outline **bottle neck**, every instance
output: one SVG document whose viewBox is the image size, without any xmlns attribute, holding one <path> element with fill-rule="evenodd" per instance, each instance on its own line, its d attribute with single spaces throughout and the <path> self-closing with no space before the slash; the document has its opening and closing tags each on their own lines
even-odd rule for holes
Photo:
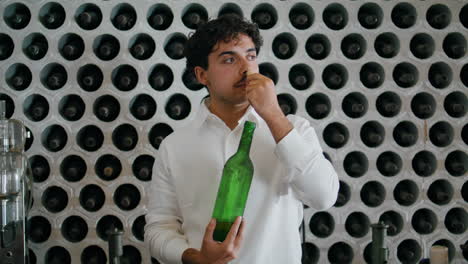
<svg viewBox="0 0 468 264">
<path fill-rule="evenodd" d="M 253 136 L 254 131 L 256 126 L 254 122 L 246 121 L 244 127 L 239 146 L 237 153 L 240 154 L 247 155 L 249 154 Z"/>
</svg>

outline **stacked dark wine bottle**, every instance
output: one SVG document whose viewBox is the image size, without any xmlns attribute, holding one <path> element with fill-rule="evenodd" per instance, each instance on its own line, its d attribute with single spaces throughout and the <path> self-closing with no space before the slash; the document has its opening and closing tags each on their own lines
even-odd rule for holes
<svg viewBox="0 0 468 264">
<path fill-rule="evenodd" d="M 340 178 L 339 194 L 333 208 L 320 212 L 304 206 L 305 240 L 303 244 L 303 263 L 370 263 L 371 223 L 382 221 L 387 224 L 391 263 L 416 263 L 429 255 L 426 249 L 435 244 L 448 247 L 450 260 L 465 263 L 468 259 L 467 222 L 468 183 L 466 179 L 468 163 L 468 136 L 467 113 L 468 65 L 467 56 L 468 4 L 464 0 L 444 1 L 431 0 L 414 3 L 410 1 L 277 1 L 267 2 L 214 0 L 189 3 L 139 1 L 76 3 L 72 1 L 0 1 L 0 100 L 6 100 L 7 118 L 22 119 L 31 133 L 26 146 L 34 181 L 34 205 L 28 220 L 29 252 L 32 263 L 104 263 L 108 261 L 107 242 L 108 232 L 117 228 L 124 231 L 123 263 L 156 263 L 143 243 L 148 184 L 157 151 L 164 138 L 193 117 L 207 91 L 184 67 L 184 45 L 189 34 L 210 18 L 225 14 L 241 15 L 257 24 L 265 40 L 259 56 L 259 72 L 275 82 L 279 105 L 284 113 L 301 115 L 309 120 L 315 129 L 327 158 L 332 162 Z"/>
</svg>

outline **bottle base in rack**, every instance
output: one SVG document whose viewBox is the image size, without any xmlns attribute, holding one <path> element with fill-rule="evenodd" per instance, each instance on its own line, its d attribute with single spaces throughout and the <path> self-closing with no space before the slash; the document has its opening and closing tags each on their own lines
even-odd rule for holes
<svg viewBox="0 0 468 264">
<path fill-rule="evenodd" d="M 9 224 L 3 228 L 0 233 L 0 256 L 2 256 L 2 261 L 5 261 L 5 263 L 29 263 L 25 260 L 23 238 L 24 234 L 23 221 L 16 221 Z"/>
</svg>

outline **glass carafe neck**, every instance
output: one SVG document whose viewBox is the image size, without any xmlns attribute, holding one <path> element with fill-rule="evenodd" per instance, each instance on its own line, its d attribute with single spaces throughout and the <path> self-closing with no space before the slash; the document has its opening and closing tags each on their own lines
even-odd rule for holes
<svg viewBox="0 0 468 264">
<path fill-rule="evenodd" d="M 0 120 L 5 120 L 6 118 L 6 102 L 4 100 L 0 100 Z"/>
</svg>

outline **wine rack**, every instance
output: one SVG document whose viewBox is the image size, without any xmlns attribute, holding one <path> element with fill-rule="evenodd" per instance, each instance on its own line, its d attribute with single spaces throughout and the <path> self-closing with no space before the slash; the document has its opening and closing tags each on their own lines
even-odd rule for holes
<svg viewBox="0 0 468 264">
<path fill-rule="evenodd" d="M 148 183 L 151 179 L 154 156 L 165 137 L 191 120 L 207 92 L 185 69 L 183 50 L 188 34 L 209 18 L 228 13 L 240 14 L 257 23 L 265 42 L 259 54 L 260 72 L 274 81 L 282 111 L 306 117 L 315 128 L 326 156 L 331 160 L 340 178 L 340 194 L 334 207 L 323 213 L 304 208 L 305 229 L 304 263 L 364 263 L 369 261 L 370 224 L 381 220 L 389 225 L 390 263 L 416 263 L 429 254 L 429 248 L 434 244 L 447 246 L 452 263 L 468 262 L 467 238 L 468 99 L 468 3 L 462 0 L 390 1 L 224 1 L 220 0 L 138 1 L 90 1 L 2 0 L 0 6 L 0 98 L 7 101 L 7 118 L 22 119 L 32 135 L 26 146 L 34 177 L 34 204 L 29 217 L 29 250 L 33 263 L 103 263 L 108 260 L 106 231 L 115 228 L 123 229 L 124 257 L 128 263 L 153 263 L 143 242 Z"/>
</svg>

